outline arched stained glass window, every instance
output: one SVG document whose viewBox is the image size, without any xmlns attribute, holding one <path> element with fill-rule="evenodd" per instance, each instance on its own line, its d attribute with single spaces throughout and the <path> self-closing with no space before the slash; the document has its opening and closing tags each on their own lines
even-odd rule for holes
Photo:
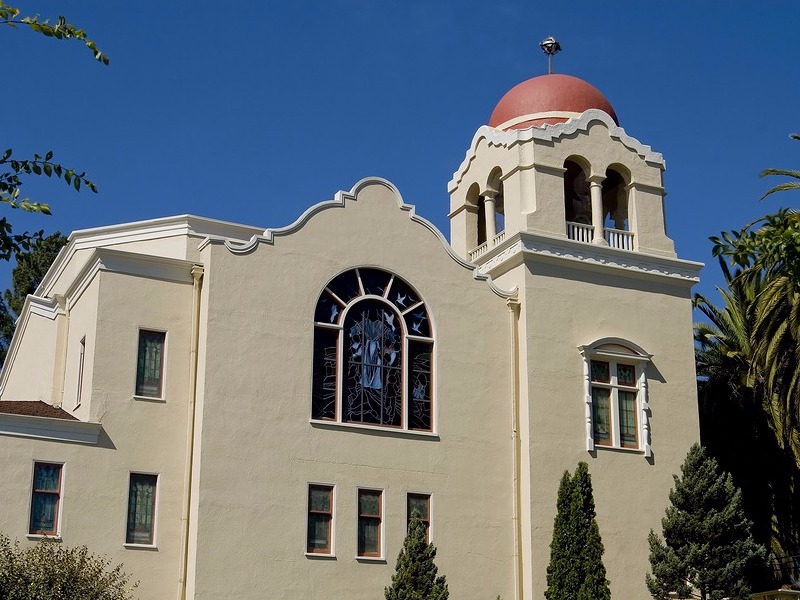
<svg viewBox="0 0 800 600">
<path fill-rule="evenodd" d="M 427 309 L 415 291 L 403 280 L 388 272 L 371 268 L 359 268 L 342 273 L 331 281 L 320 296 L 315 311 L 312 399 L 312 419 L 423 431 L 432 431 L 432 361 L 433 347 L 432 330 Z"/>
</svg>

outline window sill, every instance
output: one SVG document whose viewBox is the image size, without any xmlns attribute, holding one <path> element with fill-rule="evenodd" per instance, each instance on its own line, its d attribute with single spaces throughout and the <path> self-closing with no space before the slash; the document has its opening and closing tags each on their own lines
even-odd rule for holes
<svg viewBox="0 0 800 600">
<path fill-rule="evenodd" d="M 310 419 L 309 423 L 315 428 L 328 429 L 346 429 L 372 433 L 378 435 L 384 435 L 390 437 L 400 437 L 421 438 L 438 441 L 440 438 L 438 434 L 434 432 L 430 432 L 378 426 L 364 425 L 352 423 L 314 419 Z"/>
<path fill-rule="evenodd" d="M 641 448 L 629 448 L 614 446 L 609 446 L 605 445 L 595 444 L 594 447 L 595 450 L 600 450 L 633 454 L 638 454 L 645 455 L 645 450 Z"/>
<path fill-rule="evenodd" d="M 310 559 L 329 560 L 336 560 L 336 554 L 315 553 L 305 552 L 304 554 L 306 558 Z"/>
<path fill-rule="evenodd" d="M 62 541 L 60 534 L 30 534 L 30 533 L 26 535 L 27 539 L 32 540 L 43 540 L 45 539 L 58 542 Z"/>
<path fill-rule="evenodd" d="M 134 550 L 157 551 L 158 549 L 157 545 L 147 544 L 124 543 L 123 546 L 124 548 Z"/>
<path fill-rule="evenodd" d="M 138 401 L 164 403 L 166 402 L 166 399 L 161 397 L 150 397 L 144 396 L 134 395 L 132 400 Z"/>
<path fill-rule="evenodd" d="M 359 562 L 368 563 L 387 564 L 387 560 L 383 557 L 356 556 L 355 559 Z"/>
</svg>

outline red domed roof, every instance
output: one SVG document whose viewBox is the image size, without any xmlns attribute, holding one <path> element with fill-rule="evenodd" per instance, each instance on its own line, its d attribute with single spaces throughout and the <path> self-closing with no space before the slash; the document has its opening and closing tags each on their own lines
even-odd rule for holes
<svg viewBox="0 0 800 600">
<path fill-rule="evenodd" d="M 548 124 L 562 123 L 590 109 L 599 109 L 609 114 L 615 123 L 620 124 L 610 103 L 597 88 L 579 78 L 562 74 L 549 74 L 532 78 L 519 84 L 506 93 L 496 106 L 489 120 L 489 126 L 505 129 L 521 129 Z"/>
</svg>

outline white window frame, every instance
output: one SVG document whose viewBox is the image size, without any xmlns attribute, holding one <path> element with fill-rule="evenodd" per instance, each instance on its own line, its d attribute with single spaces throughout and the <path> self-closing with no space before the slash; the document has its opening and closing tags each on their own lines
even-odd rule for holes
<svg viewBox="0 0 800 600">
<path fill-rule="evenodd" d="M 337 488 L 336 484 L 323 482 L 309 481 L 306 487 L 307 493 L 306 497 L 305 514 L 306 518 L 305 522 L 304 549 L 305 556 L 309 558 L 320 559 L 329 559 L 336 558 L 336 537 L 335 533 L 336 523 L 336 518 Z M 311 489 L 313 487 L 323 487 L 330 488 L 331 492 L 331 511 L 330 534 L 330 548 L 328 553 L 316 552 L 310 552 L 308 549 L 308 532 L 309 512 Z"/>
<path fill-rule="evenodd" d="M 646 367 L 651 361 L 652 356 L 632 342 L 618 338 L 605 338 L 588 345 L 578 346 L 583 359 L 586 447 L 587 452 L 593 452 L 599 448 L 641 453 L 649 459 L 652 455 L 650 432 L 650 414 L 648 384 L 646 374 Z M 619 423 L 619 401 L 618 394 L 620 387 L 616 383 L 616 364 L 630 365 L 635 367 L 636 383 L 637 447 L 622 447 Z M 610 390 L 611 444 L 594 443 L 594 421 L 592 395 L 591 364 L 592 360 L 609 363 L 609 382 L 599 386 Z M 627 386 L 621 386 L 628 390 Z"/>
<path fill-rule="evenodd" d="M 385 530 L 387 499 L 385 490 L 381 488 L 359 486 L 356 491 L 355 514 L 356 521 L 355 536 L 356 560 L 360 562 L 375 562 L 386 563 L 386 554 L 385 549 L 386 545 L 385 536 Z M 359 496 L 361 492 L 377 492 L 380 496 L 380 503 L 381 507 L 379 532 L 380 538 L 380 556 L 362 555 L 358 554 L 359 519 L 360 517 Z"/>
<path fill-rule="evenodd" d="M 139 400 L 161 402 L 166 401 L 167 373 L 168 357 L 169 334 L 167 330 L 161 328 L 140 326 L 137 329 L 134 364 L 133 382 L 134 386 L 133 395 L 134 399 Z M 164 340 L 161 373 L 161 392 L 159 396 L 147 396 L 137 394 L 137 386 L 139 359 L 139 345 L 142 332 L 155 333 L 160 333 L 164 334 Z"/>
<path fill-rule="evenodd" d="M 158 549 L 159 514 L 160 488 L 162 479 L 161 474 L 157 472 L 139 471 L 128 471 L 126 491 L 125 513 L 123 535 L 123 546 L 128 549 L 135 549 L 139 548 L 146 549 Z M 130 495 L 131 475 L 147 475 L 156 477 L 155 494 L 155 498 L 153 512 L 153 524 L 152 543 L 146 544 L 131 542 L 127 542 L 128 526 L 128 518 L 130 507 Z"/>
</svg>

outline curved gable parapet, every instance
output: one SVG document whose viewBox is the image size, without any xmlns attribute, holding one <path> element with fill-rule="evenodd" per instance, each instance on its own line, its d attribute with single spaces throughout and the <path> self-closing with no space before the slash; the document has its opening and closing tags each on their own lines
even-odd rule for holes
<svg viewBox="0 0 800 600">
<path fill-rule="evenodd" d="M 361 179 L 348 191 L 338 191 L 333 199 L 324 201 L 311 206 L 307 209 L 292 223 L 283 227 L 266 229 L 262 235 L 253 235 L 247 243 L 219 236 L 206 236 L 199 246 L 200 251 L 209 244 L 222 244 L 232 253 L 245 255 L 255 251 L 261 244 L 274 245 L 276 238 L 288 236 L 298 232 L 317 214 L 326 210 L 345 207 L 347 201 L 357 201 L 359 194 L 367 187 L 375 185 L 384 187 L 391 191 L 400 210 L 406 212 L 412 221 L 423 226 L 437 238 L 450 258 L 460 266 L 472 271 L 475 280 L 486 281 L 493 292 L 499 296 L 506 299 L 516 297 L 518 289 L 504 290 L 496 286 L 489 275 L 480 272 L 475 264 L 466 261 L 456 254 L 444 236 L 434 224 L 417 214 L 415 205 L 406 203 L 397 187 L 387 179 L 373 176 Z"/>
<path fill-rule="evenodd" d="M 563 123 L 542 125 L 522 130 L 501 130 L 485 125 L 478 128 L 463 160 L 448 184 L 448 192 L 452 193 L 461 182 L 469 167 L 475 158 L 477 149 L 481 141 L 485 140 L 488 146 L 511 148 L 516 145 L 535 139 L 542 142 L 550 143 L 573 134 L 587 132 L 592 124 L 600 122 L 607 127 L 610 137 L 618 141 L 645 161 L 665 170 L 666 164 L 661 153 L 654 152 L 651 147 L 628 135 L 622 127 L 618 126 L 608 114 L 598 109 L 589 109 L 579 116 Z"/>
</svg>

